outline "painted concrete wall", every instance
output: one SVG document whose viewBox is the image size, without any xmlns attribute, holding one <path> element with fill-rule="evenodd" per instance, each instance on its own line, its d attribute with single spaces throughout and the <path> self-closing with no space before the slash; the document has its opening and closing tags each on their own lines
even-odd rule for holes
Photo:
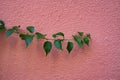
<svg viewBox="0 0 120 80">
<path fill-rule="evenodd" d="M 63 51 L 59 51 L 54 47 L 50 54 L 46 58 L 44 50 L 42 49 L 43 41 L 37 42 L 35 39 L 32 44 L 26 49 L 24 41 L 22 41 L 15 35 L 11 36 L 8 40 L 7 38 L 6 40 L 5 33 L 0 33 L 0 80 L 120 80 L 120 0 L 0 0 L 0 18 L 6 22 L 6 27 L 9 28 L 14 25 L 21 25 L 22 30 L 25 30 L 26 26 L 30 25 L 34 25 L 37 31 L 39 31 L 48 34 L 48 37 L 51 37 L 52 34 L 61 31 L 65 33 L 65 38 L 71 38 L 71 35 L 76 33 L 78 31 L 83 31 L 86 33 L 91 33 L 92 37 L 92 41 L 90 43 L 90 47 L 86 47 L 79 49 L 76 43 L 74 49 L 70 55 L 65 49 L 66 45 L 66 42 L 64 42 Z"/>
</svg>

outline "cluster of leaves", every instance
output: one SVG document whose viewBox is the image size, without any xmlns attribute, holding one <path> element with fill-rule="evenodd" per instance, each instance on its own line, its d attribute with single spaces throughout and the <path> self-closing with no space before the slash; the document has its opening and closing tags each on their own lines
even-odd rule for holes
<svg viewBox="0 0 120 80">
<path fill-rule="evenodd" d="M 56 33 L 52 35 L 53 39 L 48 39 L 46 36 L 46 34 L 43 34 L 39 32 L 35 32 L 35 30 L 34 26 L 27 26 L 26 30 L 30 33 L 23 33 L 19 31 L 20 27 L 21 26 L 14 26 L 10 29 L 6 29 L 4 21 L 0 20 L 0 32 L 5 31 L 6 31 L 6 35 L 7 39 L 9 37 L 14 33 L 18 34 L 21 39 L 25 41 L 26 45 L 27 48 L 31 43 L 32 42 L 34 37 L 36 37 L 38 40 L 45 39 L 45 41 L 43 45 L 43 47 L 46 53 L 46 56 L 49 54 L 52 48 L 52 42 L 49 40 L 53 40 L 55 42 L 53 43 L 55 47 L 59 50 L 62 50 L 62 42 L 65 40 L 67 40 L 67 46 L 66 48 L 69 54 L 71 52 L 74 46 L 72 41 L 69 40 L 73 40 L 79 45 L 77 46 L 82 47 L 85 43 L 88 47 L 89 46 L 89 42 L 91 38 L 90 34 L 85 34 L 82 32 L 78 32 L 78 33 L 77 35 L 73 35 L 72 38 L 73 39 L 65 39 L 64 37 L 64 33 L 60 32 Z M 62 39 L 60 38 L 58 37 L 62 37 Z"/>
</svg>

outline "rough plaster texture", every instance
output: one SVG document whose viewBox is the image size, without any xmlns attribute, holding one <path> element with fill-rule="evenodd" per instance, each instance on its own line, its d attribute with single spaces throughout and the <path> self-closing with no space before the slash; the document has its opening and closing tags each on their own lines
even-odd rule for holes
<svg viewBox="0 0 120 80">
<path fill-rule="evenodd" d="M 26 26 L 31 25 L 35 25 L 36 31 L 40 31 L 47 34 L 50 38 L 52 34 L 61 31 L 65 33 L 65 38 L 71 38 L 71 35 L 76 33 L 78 31 L 83 31 L 86 33 L 91 33 L 92 37 L 92 40 L 89 47 L 86 46 L 80 50 L 75 43 L 75 47 L 71 54 L 68 54 L 65 49 L 66 45 L 66 42 L 64 42 L 63 51 L 56 50 L 54 46 L 50 54 L 46 58 L 44 50 L 42 49 L 43 41 L 37 42 L 35 39 L 33 42 L 28 48 L 25 48 L 25 43 L 19 39 L 15 34 L 8 39 L 6 39 L 4 32 L 0 34 L 0 80 L 120 80 L 120 0 L 0 0 L 0 18 L 6 22 L 6 27 L 9 28 L 14 25 L 21 25 L 21 27 L 24 31 Z"/>
</svg>

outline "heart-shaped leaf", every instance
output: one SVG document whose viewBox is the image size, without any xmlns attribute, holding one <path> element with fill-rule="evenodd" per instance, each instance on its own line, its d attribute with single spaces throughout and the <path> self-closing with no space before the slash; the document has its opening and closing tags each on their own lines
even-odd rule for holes
<svg viewBox="0 0 120 80">
<path fill-rule="evenodd" d="M 32 26 L 28 26 L 27 29 L 30 33 L 34 33 L 34 27 Z"/>
<path fill-rule="evenodd" d="M 75 41 L 76 43 L 77 41 L 78 46 L 81 47 L 83 46 L 83 42 L 81 38 L 82 37 L 74 36 L 73 37 Z"/>
<path fill-rule="evenodd" d="M 73 43 L 72 42 L 68 42 L 67 44 L 67 48 L 66 48 L 69 53 L 72 51 L 73 47 Z"/>
<path fill-rule="evenodd" d="M 6 36 L 7 38 L 11 36 L 14 32 L 14 30 L 12 29 L 8 29 L 6 32 Z"/>
<path fill-rule="evenodd" d="M 15 31 L 18 31 L 19 27 L 20 26 L 13 26 L 12 29 L 8 29 L 6 32 L 6 36 L 7 38 L 11 36 Z"/>
<path fill-rule="evenodd" d="M 21 39 L 24 40 L 25 40 L 26 46 L 27 47 L 30 45 L 34 37 L 34 35 L 26 34 L 20 34 Z"/>
<path fill-rule="evenodd" d="M 48 55 L 52 48 L 52 43 L 50 41 L 46 41 L 44 44 L 44 46 L 43 46 L 46 53 L 46 57 Z"/>
<path fill-rule="evenodd" d="M 54 44 L 57 49 L 62 50 L 62 44 L 60 39 L 58 39 L 54 41 Z"/>
<path fill-rule="evenodd" d="M 37 32 L 35 33 L 38 40 L 43 39 L 45 38 L 46 34 L 42 34 L 42 33 Z"/>
</svg>

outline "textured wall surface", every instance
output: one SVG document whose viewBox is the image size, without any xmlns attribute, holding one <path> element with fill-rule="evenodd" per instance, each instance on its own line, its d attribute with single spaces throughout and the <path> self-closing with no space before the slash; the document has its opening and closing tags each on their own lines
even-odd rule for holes
<svg viewBox="0 0 120 80">
<path fill-rule="evenodd" d="M 92 41 L 90 43 L 90 47 L 86 46 L 80 50 L 75 43 L 75 47 L 71 54 L 68 54 L 65 49 L 66 45 L 66 42 L 64 42 L 63 51 L 59 51 L 54 47 L 50 54 L 46 58 L 44 50 L 42 49 L 43 41 L 37 42 L 35 39 L 32 43 L 28 48 L 25 47 L 25 43 L 19 39 L 17 35 L 13 35 L 6 40 L 5 33 L 0 33 L 0 80 L 120 80 L 120 0 L 0 0 L 0 18 L 6 22 L 6 27 L 9 28 L 15 25 L 21 25 L 22 30 L 25 30 L 26 26 L 30 25 L 34 25 L 37 31 L 48 34 L 48 37 L 51 37 L 52 34 L 61 31 L 65 33 L 65 38 L 71 38 L 71 35 L 76 33 L 78 31 L 83 31 L 86 33 L 91 33 L 92 37 Z"/>
</svg>

